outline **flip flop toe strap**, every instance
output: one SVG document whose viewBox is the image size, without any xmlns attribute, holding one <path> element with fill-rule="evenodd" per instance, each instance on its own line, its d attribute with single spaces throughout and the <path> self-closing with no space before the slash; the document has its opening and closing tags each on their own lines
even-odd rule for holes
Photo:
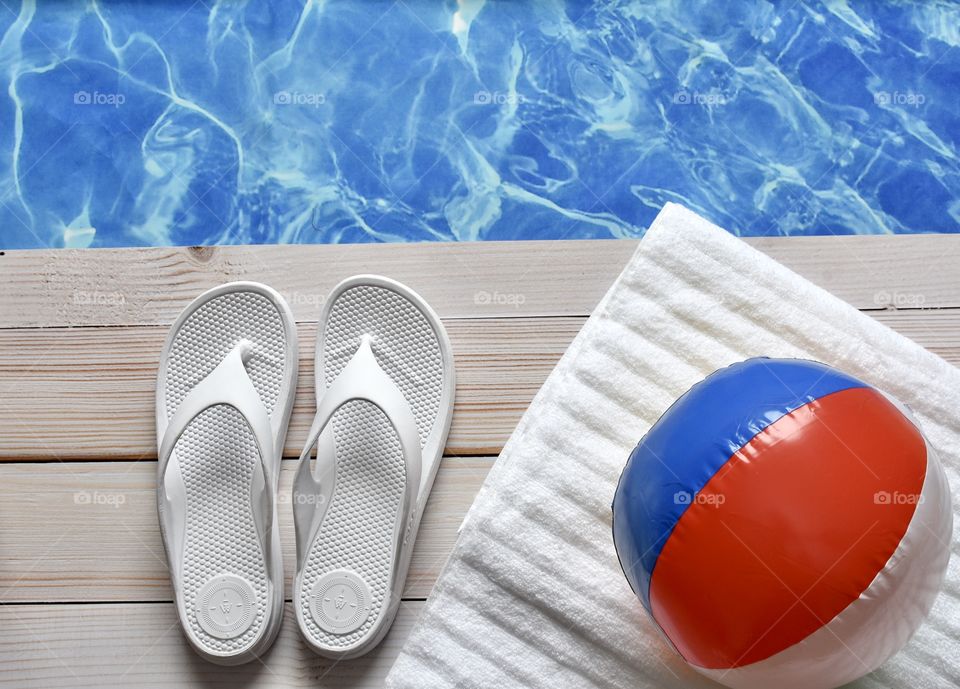
<svg viewBox="0 0 960 689">
<path fill-rule="evenodd" d="M 193 420 L 209 408 L 220 405 L 231 406 L 239 412 L 253 433 L 260 458 L 260 472 L 254 472 L 251 505 L 265 556 L 269 558 L 272 551 L 273 491 L 274 472 L 271 468 L 275 451 L 270 417 L 243 364 L 253 355 L 253 344 L 243 340 L 235 346 L 219 365 L 189 392 L 170 419 L 164 431 L 158 455 L 158 479 L 160 483 L 158 506 L 162 522 L 167 529 L 173 529 L 182 536 L 185 510 L 182 483 L 175 491 L 173 483 L 179 480 L 179 467 L 170 461 L 177 443 Z M 173 557 L 175 566 L 181 565 L 181 558 Z"/>
<path fill-rule="evenodd" d="M 328 509 L 336 480 L 336 452 L 329 423 L 337 411 L 348 402 L 361 400 L 372 403 L 384 413 L 399 438 L 404 460 L 405 482 L 403 500 L 400 510 L 402 528 L 398 534 L 400 544 L 405 543 L 409 536 L 413 509 L 418 497 L 422 468 L 422 452 L 416 420 L 406 398 L 390 377 L 380 366 L 372 349 L 371 336 L 364 336 L 355 354 L 320 400 L 295 476 L 293 509 L 295 518 L 298 570 L 302 567 L 303 561 Z M 311 471 L 310 456 L 313 446 L 318 445 L 316 465 Z M 305 495 L 322 496 L 326 499 L 297 499 Z"/>
</svg>

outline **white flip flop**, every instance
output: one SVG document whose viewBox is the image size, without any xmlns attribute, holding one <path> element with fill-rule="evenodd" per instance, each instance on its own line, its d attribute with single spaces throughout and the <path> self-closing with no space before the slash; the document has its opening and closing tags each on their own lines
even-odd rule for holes
<svg viewBox="0 0 960 689">
<path fill-rule="evenodd" d="M 355 276 L 335 287 L 322 311 L 315 358 L 318 407 L 294 480 L 293 506 L 297 547 L 297 563 L 293 600 L 300 630 L 312 649 L 325 657 L 338 659 L 357 657 L 374 648 L 386 634 L 397 612 L 420 519 L 440 461 L 451 422 L 455 388 L 453 359 L 449 340 L 439 318 L 418 294 L 396 282 L 379 276 Z M 309 457 L 315 444 L 317 448 L 315 463 Z"/>
<path fill-rule="evenodd" d="M 293 404 L 298 362 L 296 330 L 290 309 L 278 292 L 255 282 L 228 283 L 202 294 L 184 309 L 170 330 L 162 352 L 156 392 L 156 421 L 158 452 L 158 513 L 179 618 L 187 639 L 202 657 L 225 666 L 249 661 L 266 650 L 278 633 L 283 612 L 283 578 L 276 496 L 283 442 Z"/>
</svg>

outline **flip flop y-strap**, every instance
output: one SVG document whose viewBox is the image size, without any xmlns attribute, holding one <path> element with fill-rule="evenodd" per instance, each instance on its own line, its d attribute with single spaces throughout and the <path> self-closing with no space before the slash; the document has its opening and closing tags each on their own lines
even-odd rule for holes
<svg viewBox="0 0 960 689">
<path fill-rule="evenodd" d="M 188 393 L 171 418 L 164 432 L 158 455 L 158 473 L 161 489 L 158 495 L 158 508 L 167 528 L 182 534 L 184 509 L 181 498 L 183 491 L 167 491 L 168 480 L 177 480 L 168 469 L 176 444 L 192 421 L 205 410 L 218 405 L 225 405 L 235 408 L 241 415 L 253 433 L 260 458 L 260 472 L 254 472 L 252 491 L 252 507 L 257 517 L 255 521 L 265 557 L 270 559 L 272 551 L 273 496 L 271 488 L 273 481 L 270 458 L 274 456 L 273 436 L 270 416 L 250 378 L 244 365 L 253 353 L 253 345 L 248 341 L 240 341 L 226 356 L 221 363 Z M 181 558 L 172 558 L 178 567 L 183 567 Z M 175 574 L 180 578 L 182 571 Z"/>
<path fill-rule="evenodd" d="M 294 496 L 293 507 L 297 540 L 297 562 L 299 571 L 328 509 L 336 482 L 336 452 L 328 425 L 336 412 L 349 401 L 360 400 L 370 402 L 384 413 L 398 437 L 404 458 L 405 483 L 403 499 L 399 512 L 402 527 L 398 532 L 398 545 L 404 545 L 409 537 L 421 482 L 422 452 L 416 420 L 406 398 L 391 378 L 380 366 L 373 351 L 371 338 L 364 335 L 356 352 L 337 378 L 322 396 L 303 451 L 300 457 L 294 483 Z M 309 459 L 312 449 L 319 441 L 316 465 L 311 471 Z M 306 500 L 304 496 L 321 496 L 321 499 Z"/>
</svg>

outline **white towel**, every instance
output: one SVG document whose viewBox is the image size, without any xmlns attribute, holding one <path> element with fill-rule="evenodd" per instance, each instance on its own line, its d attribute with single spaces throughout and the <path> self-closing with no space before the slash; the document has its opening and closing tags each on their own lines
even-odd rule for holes
<svg viewBox="0 0 960 689">
<path fill-rule="evenodd" d="M 669 203 L 660 213 L 630 262 L 541 389 L 498 459 L 468 516 L 446 568 L 386 682 L 393 689 L 423 689 L 457 687 L 621 687 L 625 689 L 717 687 L 684 664 L 660 637 L 623 577 L 611 540 L 611 501 L 620 472 L 637 441 L 677 397 L 714 370 L 751 356 L 802 357 L 829 363 L 897 396 L 912 408 L 943 462 L 954 494 L 960 486 L 960 371 L 684 208 Z M 851 687 L 943 688 L 960 686 L 960 563 L 957 528 L 946 583 L 927 622 L 902 652 Z"/>
</svg>

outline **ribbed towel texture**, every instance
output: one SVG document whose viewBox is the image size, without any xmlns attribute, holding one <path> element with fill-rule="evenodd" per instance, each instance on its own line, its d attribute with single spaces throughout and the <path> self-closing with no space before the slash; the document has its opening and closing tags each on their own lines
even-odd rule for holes
<svg viewBox="0 0 960 689">
<path fill-rule="evenodd" d="M 717 687 L 684 664 L 660 637 L 624 579 L 611 540 L 611 502 L 618 477 L 633 446 L 677 397 L 713 371 L 752 356 L 801 357 L 829 363 L 889 392 L 912 408 L 944 464 L 954 496 L 960 486 L 960 371 L 682 207 L 670 204 L 663 209 L 631 260 L 539 392 L 495 464 L 465 522 L 452 555 L 386 683 L 393 689 L 472 687 L 574 689 L 580 687 L 664 688 Z M 954 533 L 947 581 L 930 617 L 905 650 L 850 688 L 939 689 L 960 685 L 960 527 Z"/>
</svg>

